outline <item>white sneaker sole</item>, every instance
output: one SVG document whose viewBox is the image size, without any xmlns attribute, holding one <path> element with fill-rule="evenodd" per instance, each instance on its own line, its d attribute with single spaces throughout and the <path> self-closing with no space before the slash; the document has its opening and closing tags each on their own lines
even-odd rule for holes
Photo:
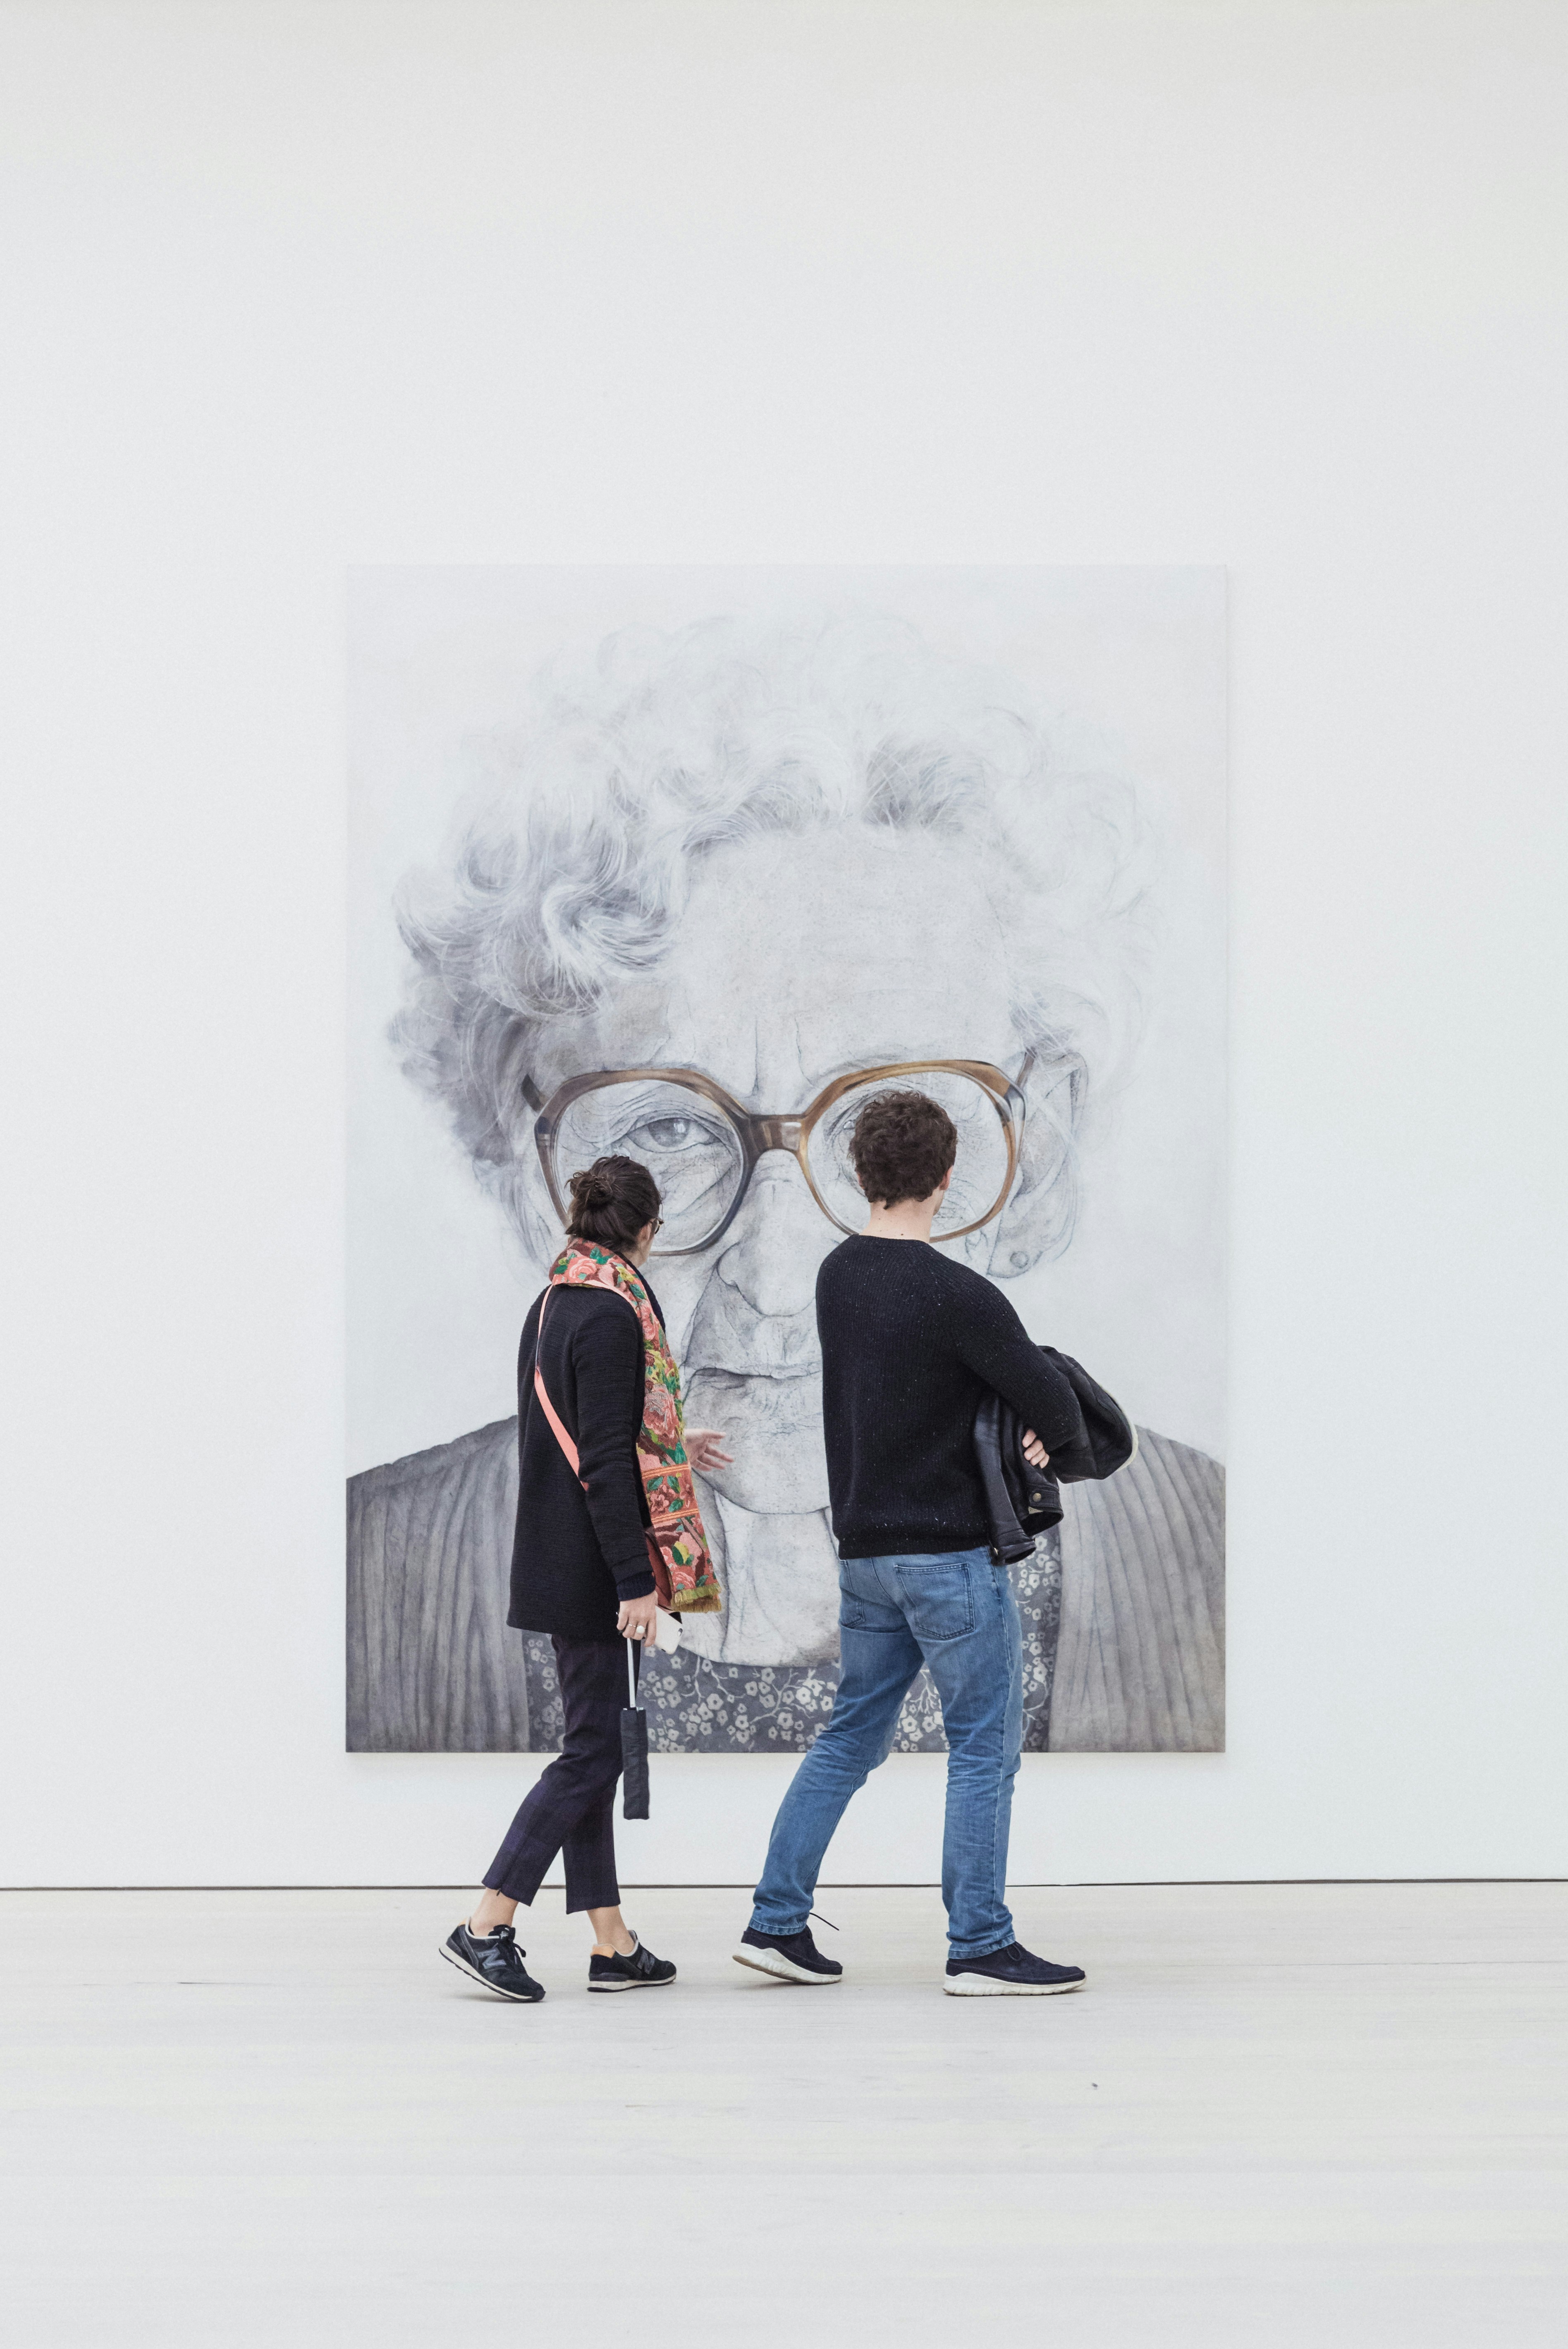
<svg viewBox="0 0 1568 2349">
<path fill-rule="evenodd" d="M 779 1980 L 810 1986 L 819 1986 L 842 1982 L 842 1974 L 818 1973 L 799 1966 L 781 1952 L 767 1951 L 744 1946 L 733 1952 L 735 1962 Z"/>
<path fill-rule="evenodd" d="M 1084 1981 L 1043 1984 L 1020 1984 L 1005 1982 L 993 1977 L 977 1974 L 961 1974 L 955 1977 L 944 1978 L 943 1986 L 946 1994 L 963 1997 L 1007 1996 L 1049 1996 L 1079 1991 L 1086 1986 Z"/>
<path fill-rule="evenodd" d="M 439 1954 L 471 1981 L 486 1991 L 507 2002 L 533 2003 L 541 2002 L 538 1998 L 510 1992 L 500 1988 L 483 1974 L 443 1943 L 438 1945 Z"/>
<path fill-rule="evenodd" d="M 635 1990 L 646 1987 L 669 1987 L 679 1976 L 672 1975 L 667 1977 L 636 1979 L 616 1978 L 602 1981 L 592 1981 L 586 1985 L 591 1993 L 599 1994 Z"/>
</svg>

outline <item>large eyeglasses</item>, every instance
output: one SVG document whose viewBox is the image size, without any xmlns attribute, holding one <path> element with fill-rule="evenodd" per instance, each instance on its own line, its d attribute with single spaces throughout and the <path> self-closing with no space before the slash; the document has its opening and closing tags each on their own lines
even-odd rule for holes
<svg viewBox="0 0 1568 2349">
<path fill-rule="evenodd" d="M 701 1071 L 676 1068 L 643 1068 L 583 1074 L 569 1079 L 545 1102 L 527 1078 L 521 1091 L 536 1116 L 535 1141 L 552 1201 L 563 1224 L 568 1216 L 562 1178 L 605 1155 L 625 1155 L 647 1166 L 659 1188 L 665 1239 L 655 1254 L 686 1255 L 713 1245 L 732 1223 L 761 1155 L 779 1149 L 795 1156 L 817 1206 L 839 1229 L 851 1234 L 863 1227 L 866 1204 L 851 1167 L 848 1144 L 860 1112 L 873 1094 L 900 1090 L 923 1092 L 944 1107 L 959 1135 L 953 1178 L 934 1222 L 933 1237 L 955 1240 L 993 1220 L 1006 1204 L 1018 1163 L 1025 1113 L 1024 1082 L 1035 1057 L 1028 1054 L 1016 1081 L 993 1064 L 958 1060 L 908 1062 L 859 1070 L 832 1081 L 799 1114 L 753 1114 Z"/>
</svg>

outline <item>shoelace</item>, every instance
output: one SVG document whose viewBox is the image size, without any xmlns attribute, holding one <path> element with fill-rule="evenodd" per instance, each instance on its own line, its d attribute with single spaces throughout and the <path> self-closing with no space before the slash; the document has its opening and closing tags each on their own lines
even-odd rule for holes
<svg viewBox="0 0 1568 2349">
<path fill-rule="evenodd" d="M 840 1929 L 819 1911 L 809 1910 L 808 1923 L 814 1918 L 837 1932 Z"/>
<path fill-rule="evenodd" d="M 527 1953 L 515 1943 L 515 1928 L 509 1926 L 497 1927 L 487 1936 L 470 1936 L 480 1949 L 489 1947 L 508 1962 L 515 1962 L 520 1966 L 522 1959 Z"/>
</svg>

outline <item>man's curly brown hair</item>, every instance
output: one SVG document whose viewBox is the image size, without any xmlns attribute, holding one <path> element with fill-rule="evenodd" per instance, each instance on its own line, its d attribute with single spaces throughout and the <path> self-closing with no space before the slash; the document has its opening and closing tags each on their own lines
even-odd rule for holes
<svg viewBox="0 0 1568 2349">
<path fill-rule="evenodd" d="M 903 1090 L 876 1094 L 861 1111 L 852 1132 L 849 1152 L 867 1202 L 891 1206 L 929 1197 L 956 1161 L 957 1132 L 946 1111 L 926 1094 Z"/>
</svg>

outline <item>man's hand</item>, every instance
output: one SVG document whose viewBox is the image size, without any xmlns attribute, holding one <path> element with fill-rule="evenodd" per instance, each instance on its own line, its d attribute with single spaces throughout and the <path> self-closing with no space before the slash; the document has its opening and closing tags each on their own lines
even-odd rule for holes
<svg viewBox="0 0 1568 2349">
<path fill-rule="evenodd" d="M 1047 1466 L 1050 1456 L 1033 1430 L 1026 1430 L 1023 1438 L 1023 1448 L 1026 1458 L 1033 1466 L 1042 1469 Z"/>
<path fill-rule="evenodd" d="M 648 1644 L 653 1643 L 656 1636 L 657 1594 L 650 1593 L 645 1597 L 619 1602 L 616 1629 L 620 1635 Z"/>
<path fill-rule="evenodd" d="M 723 1449 L 723 1438 L 719 1432 L 708 1429 L 686 1428 L 684 1438 L 688 1461 L 697 1471 L 706 1474 L 733 1463 L 733 1456 Z"/>
</svg>

